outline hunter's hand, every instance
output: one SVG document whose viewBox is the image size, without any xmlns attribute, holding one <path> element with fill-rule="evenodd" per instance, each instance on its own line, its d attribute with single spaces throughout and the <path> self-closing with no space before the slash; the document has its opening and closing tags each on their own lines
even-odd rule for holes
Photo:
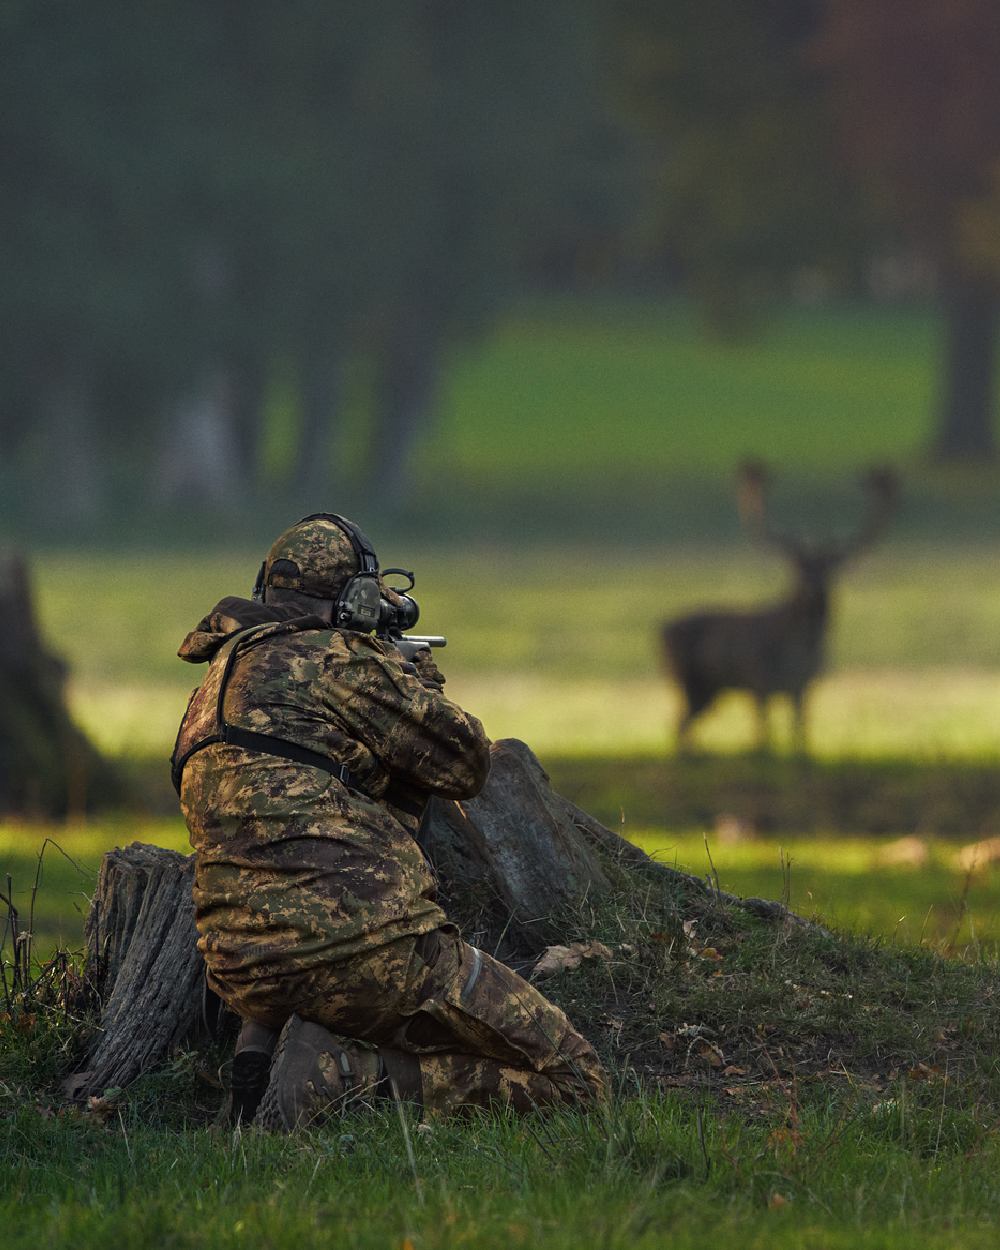
<svg viewBox="0 0 1000 1250">
<path fill-rule="evenodd" d="M 417 652 L 412 661 L 418 677 L 425 688 L 431 689 L 442 690 L 446 680 L 437 665 L 429 648 L 423 648 Z"/>
</svg>

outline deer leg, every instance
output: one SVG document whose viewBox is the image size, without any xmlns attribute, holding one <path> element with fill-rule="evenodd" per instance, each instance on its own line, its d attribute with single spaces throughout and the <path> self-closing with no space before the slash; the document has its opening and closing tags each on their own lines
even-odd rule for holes
<svg viewBox="0 0 1000 1250">
<path fill-rule="evenodd" d="M 714 692 L 708 691 L 700 684 L 693 682 L 685 684 L 683 692 L 683 705 L 678 720 L 676 734 L 677 753 L 684 753 L 690 749 L 690 733 L 694 720 L 713 702 Z"/>
<path fill-rule="evenodd" d="M 690 749 L 690 731 L 696 714 L 686 703 L 679 716 L 676 728 L 676 749 L 678 754 L 685 753 Z"/>
</svg>

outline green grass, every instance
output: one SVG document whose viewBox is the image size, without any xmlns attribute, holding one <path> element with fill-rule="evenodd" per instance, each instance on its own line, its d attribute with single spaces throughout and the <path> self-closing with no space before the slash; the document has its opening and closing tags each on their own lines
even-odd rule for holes
<svg viewBox="0 0 1000 1250">
<path fill-rule="evenodd" d="M 928 951 L 806 932 L 760 921 L 648 876 L 600 905 L 593 901 L 570 923 L 609 944 L 612 959 L 546 980 L 546 990 L 586 1028 L 616 1074 L 616 1102 L 608 1113 L 564 1114 L 518 1121 L 496 1115 L 422 1129 L 408 1116 L 406 1134 L 392 1112 L 356 1117 L 289 1140 L 207 1129 L 220 1104 L 216 1054 L 180 1054 L 166 1068 L 80 1111 L 62 1108 L 55 1083 L 75 1050 L 73 1020 L 50 998 L 0 1021 L 0 1209 L 7 1245 L 212 1245 L 424 1247 L 705 1245 L 891 1247 L 993 1245 L 997 1197 L 1000 1015 L 995 965 L 980 955 L 946 963 Z M 100 844 L 92 831 L 79 834 L 81 853 Z"/>
<path fill-rule="evenodd" d="M 827 837 L 754 838 L 733 844 L 699 832 L 632 831 L 630 838 L 656 859 L 718 880 L 723 889 L 745 897 L 785 899 L 792 910 L 839 930 L 874 935 L 896 945 L 923 945 L 952 954 L 975 957 L 983 950 L 994 954 L 1000 945 L 1000 870 L 985 860 L 970 872 L 954 844 L 913 839 L 902 841 L 835 835 Z"/>
<path fill-rule="evenodd" d="M 571 479 L 610 470 L 626 480 L 629 473 L 729 472 L 735 460 L 751 451 L 798 467 L 828 470 L 870 459 L 913 457 L 928 440 L 936 346 L 934 318 L 923 310 L 841 308 L 791 309 L 762 326 L 758 335 L 733 345 L 706 338 L 696 318 L 682 306 L 651 303 L 584 304 L 538 304 L 504 319 L 485 342 L 476 343 L 455 359 L 437 432 L 422 454 L 426 472 L 451 477 L 546 484 L 556 466 Z"/>
<path fill-rule="evenodd" d="M 327 497 L 292 498 L 279 470 L 293 459 L 287 437 L 297 424 L 287 399 L 277 403 L 264 457 L 264 480 L 236 506 L 195 511 L 185 504 L 169 515 L 134 504 L 126 522 L 112 510 L 98 528 L 107 543 L 152 548 L 247 540 L 262 547 L 290 516 L 330 506 L 362 520 L 378 539 L 380 524 L 401 542 L 466 544 L 487 539 L 504 544 L 731 542 L 737 530 L 732 499 L 732 467 L 746 455 L 764 456 L 778 468 L 777 498 L 784 515 L 802 514 L 821 528 L 850 525 L 859 508 L 855 472 L 869 461 L 890 461 L 903 469 L 906 486 L 897 531 L 935 541 L 944 535 L 975 541 L 998 536 L 997 468 L 935 469 L 926 462 L 936 399 L 940 325 L 932 309 L 850 306 L 784 309 L 762 324 L 757 335 L 732 345 L 707 338 L 693 311 L 671 301 L 536 300 L 511 310 L 484 336 L 471 335 L 445 362 L 440 406 L 418 449 L 406 498 L 380 499 L 358 469 L 364 386 L 349 387 Z M 22 543 L 87 540 L 44 527 L 44 518 L 29 525 L 12 502 L 24 485 L 13 481 L 0 521 Z"/>
<path fill-rule="evenodd" d="M 856 469 L 873 461 L 889 461 L 903 468 L 907 485 L 899 529 L 933 539 L 948 533 L 972 540 L 997 533 L 995 469 L 934 470 L 926 463 L 936 399 L 940 325 L 930 310 L 852 306 L 787 309 L 762 325 L 758 334 L 734 345 L 708 339 L 693 313 L 676 303 L 549 301 L 511 311 L 488 336 L 456 351 L 445 376 L 443 402 L 433 431 L 419 451 L 403 523 L 424 538 L 443 535 L 454 541 L 487 534 L 498 541 L 596 542 L 729 540 L 734 532 L 731 479 L 734 464 L 747 455 L 763 456 L 779 469 L 778 502 L 823 526 L 849 523 L 857 510 Z M 337 484 L 340 503 L 371 515 L 370 499 L 352 493 L 350 472 Z"/>
<path fill-rule="evenodd" d="M 420 1134 L 411 1123 L 412 1165 L 394 1115 L 355 1118 L 336 1129 L 292 1140 L 151 1129 L 127 1106 L 104 1127 L 87 1116 L 47 1119 L 28 1107 L 0 1124 L 0 1214 L 9 1250 L 48 1245 L 158 1247 L 340 1247 L 444 1250 L 464 1246 L 626 1250 L 670 1246 L 794 1247 L 798 1250 L 994 1246 L 1000 1186 L 1000 1146 L 987 1120 L 950 1110 L 938 1087 L 922 1102 L 900 1080 L 873 1109 L 871 1098 L 848 1098 L 802 1107 L 779 1093 L 758 1097 L 738 1113 L 704 1116 L 671 1096 L 630 1101 L 605 1121 L 565 1115 L 527 1125 L 489 1118 Z"/>
</svg>

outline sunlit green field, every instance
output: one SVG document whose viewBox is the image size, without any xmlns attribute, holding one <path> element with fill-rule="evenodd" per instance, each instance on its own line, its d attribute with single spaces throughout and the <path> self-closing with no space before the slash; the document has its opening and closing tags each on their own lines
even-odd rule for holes
<svg viewBox="0 0 1000 1250">
<path fill-rule="evenodd" d="M 794 308 L 762 322 L 757 333 L 735 344 L 712 339 L 692 311 L 679 304 L 548 301 L 509 315 L 483 340 L 475 339 L 456 356 L 449 378 L 444 413 L 423 457 L 425 467 L 447 477 L 470 475 L 488 485 L 526 473 L 535 484 L 550 485 L 556 465 L 569 479 L 605 471 L 627 483 L 629 475 L 713 470 L 727 474 L 734 460 L 752 450 L 804 468 L 851 466 L 866 458 L 910 457 L 925 439 L 932 390 L 936 328 L 933 317 L 922 309 Z"/>
<path fill-rule="evenodd" d="M 582 549 L 568 545 L 533 550 L 529 559 L 509 550 L 442 548 L 384 552 L 384 560 L 416 564 L 423 630 L 446 633 L 450 642 L 441 660 L 452 696 L 479 714 L 493 737 L 520 736 L 541 752 L 666 750 L 678 700 L 662 673 L 657 630 L 663 620 L 696 606 L 761 602 L 780 593 L 785 575 L 782 565 L 747 545 L 702 548 Z M 820 754 L 994 757 L 1000 753 L 1000 622 L 1000 558 L 991 546 L 960 548 L 909 545 L 878 549 L 845 574 L 831 631 L 830 673 L 817 685 L 811 717 L 813 749 Z M 176 648 L 186 632 L 223 594 L 246 593 L 260 556 L 242 550 L 228 555 L 65 555 L 40 557 L 36 566 L 41 616 L 47 633 L 72 666 L 72 699 L 81 722 L 112 754 L 168 755 L 187 695 L 201 673 L 176 659 Z M 704 718 L 698 741 L 709 750 L 741 749 L 753 740 L 752 708 L 737 694 Z M 774 716 L 779 743 L 787 729 L 783 708 Z"/>
</svg>

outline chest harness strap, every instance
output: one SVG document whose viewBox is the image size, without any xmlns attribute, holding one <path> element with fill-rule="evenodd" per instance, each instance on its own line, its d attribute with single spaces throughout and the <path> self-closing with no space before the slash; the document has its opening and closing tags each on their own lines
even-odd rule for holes
<svg viewBox="0 0 1000 1250">
<path fill-rule="evenodd" d="M 225 693 L 237 656 L 245 646 L 264 640 L 249 634 L 236 640 L 230 650 L 220 681 L 216 707 L 216 732 L 198 741 L 180 756 L 172 760 L 171 776 L 175 790 L 180 794 L 182 774 L 185 763 L 198 751 L 212 744 L 221 743 L 268 754 L 320 769 L 334 775 L 346 788 L 359 789 L 358 779 L 347 766 L 325 755 L 279 737 L 247 730 L 231 724 L 226 720 L 224 710 Z"/>
</svg>

